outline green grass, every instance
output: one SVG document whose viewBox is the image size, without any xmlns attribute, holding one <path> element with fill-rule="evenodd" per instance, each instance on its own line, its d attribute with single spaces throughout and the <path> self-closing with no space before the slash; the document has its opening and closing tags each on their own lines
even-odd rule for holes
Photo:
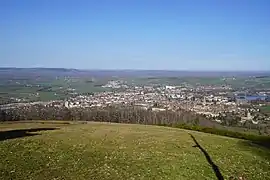
<svg viewBox="0 0 270 180">
<path fill-rule="evenodd" d="M 270 105 L 266 105 L 262 107 L 261 106 L 261 110 L 265 112 L 270 112 Z"/>
<path fill-rule="evenodd" d="M 268 116 L 270 116 L 270 105 L 268 104 L 269 105 L 262 106 L 260 109 L 260 111 L 264 114 Z"/>
<path fill-rule="evenodd" d="M 113 179 L 117 180 L 138 179 L 216 179 L 215 173 L 207 161 L 204 155 L 199 148 L 193 147 L 195 143 L 189 134 L 190 133 L 194 136 L 200 145 L 209 155 L 213 161 L 218 167 L 225 179 L 243 177 L 247 179 L 270 179 L 270 158 L 268 150 L 258 146 L 252 145 L 246 141 L 220 136 L 198 132 L 166 127 L 137 125 L 116 124 L 102 123 L 76 124 L 69 125 L 65 124 L 19 123 L 2 123 L 0 126 L 0 131 L 4 132 L 16 129 L 43 128 L 53 127 L 60 129 L 46 131 L 32 132 L 36 135 L 10 139 L 0 141 L 0 179 L 85 179 Z"/>
</svg>

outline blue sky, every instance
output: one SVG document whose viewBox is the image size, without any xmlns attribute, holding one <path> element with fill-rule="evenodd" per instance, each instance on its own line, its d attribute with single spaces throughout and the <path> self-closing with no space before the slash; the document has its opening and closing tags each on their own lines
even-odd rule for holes
<svg viewBox="0 0 270 180">
<path fill-rule="evenodd" d="M 182 70 L 270 70 L 270 0 L 264 0 L 22 0 L 0 0 L 0 66 L 5 67 L 57 67 L 87 69 L 159 69 Z"/>
</svg>

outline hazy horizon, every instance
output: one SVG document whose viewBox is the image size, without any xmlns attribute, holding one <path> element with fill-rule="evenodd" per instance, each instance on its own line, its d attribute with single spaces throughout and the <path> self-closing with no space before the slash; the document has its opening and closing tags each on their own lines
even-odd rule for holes
<svg viewBox="0 0 270 180">
<path fill-rule="evenodd" d="M 7 67 L 0 66 L 0 69 L 55 69 L 53 70 L 61 69 L 70 70 L 87 71 L 160 71 L 177 72 L 203 72 L 201 73 L 207 72 L 205 73 L 212 72 L 218 72 L 216 73 L 223 72 L 236 72 L 236 73 L 255 72 L 270 73 L 270 70 L 183 70 L 165 69 L 104 69 L 100 68 L 94 69 L 76 68 L 72 68 L 56 67 L 11 67 L 5 66 Z"/>
<path fill-rule="evenodd" d="M 121 0 L 111 1 L 106 0 L 92 1 L 81 0 L 77 1 L 73 0 L 68 1 L 60 0 L 27 0 L 23 1 L 17 0 L 2 0 L 0 4 L 0 40 L 0 67 L 36 68 L 34 67 L 55 68 L 89 69 L 144 70 L 195 71 L 270 71 L 270 0 L 248 0 L 244 1 L 238 0 L 218 1 L 208 0 L 204 1 L 196 0 L 191 1 L 163 0 L 156 1 L 148 0 L 125 1 Z"/>
</svg>

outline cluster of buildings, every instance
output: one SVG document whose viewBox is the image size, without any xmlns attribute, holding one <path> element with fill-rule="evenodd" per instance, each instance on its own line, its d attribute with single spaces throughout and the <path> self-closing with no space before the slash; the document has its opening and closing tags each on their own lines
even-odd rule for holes
<svg viewBox="0 0 270 180">
<path fill-rule="evenodd" d="M 148 85 L 146 86 L 135 86 L 126 88 L 124 91 L 116 92 L 106 92 L 96 93 L 90 96 L 78 96 L 74 98 L 71 98 L 65 101 L 65 107 L 69 108 L 78 107 L 105 107 L 113 105 L 124 105 L 135 106 L 143 109 L 155 111 L 163 111 L 168 110 L 175 111 L 182 109 L 196 113 L 201 114 L 220 122 L 220 117 L 230 113 L 241 118 L 243 123 L 246 120 L 253 120 L 253 116 L 249 115 L 260 111 L 259 107 L 267 102 L 268 96 L 265 94 L 258 96 L 253 95 L 251 99 L 246 93 L 245 99 L 239 98 L 240 93 L 232 93 L 232 89 L 227 86 L 204 87 L 200 86 L 199 87 L 183 86 L 162 86 Z M 242 105 L 246 105 L 255 100 L 260 100 L 261 104 L 254 106 L 245 107 Z M 122 85 L 117 84 L 117 88 Z M 113 84 L 112 82 L 107 84 Z M 255 120 L 253 124 L 256 124 Z"/>
<path fill-rule="evenodd" d="M 124 88 L 128 88 L 128 86 L 127 85 L 122 82 L 124 81 L 119 81 L 121 80 L 117 81 L 110 81 L 106 84 L 101 87 L 106 88 L 111 88 L 115 89 Z"/>
<path fill-rule="evenodd" d="M 120 81 L 110 81 L 102 87 L 106 88 L 117 89 L 122 88 L 124 89 L 120 91 L 100 92 L 87 95 L 80 95 L 73 97 L 71 97 L 63 101 L 35 102 L 34 104 L 38 103 L 47 106 L 63 106 L 67 108 L 105 107 L 113 105 L 120 105 L 135 106 L 146 110 L 159 111 L 165 111 L 167 110 L 176 111 L 180 109 L 204 115 L 220 123 L 220 117 L 224 117 L 227 113 L 231 113 L 237 116 L 241 117 L 242 121 L 249 120 L 255 120 L 251 114 L 259 113 L 259 105 L 266 104 L 270 97 L 264 91 L 255 96 L 251 96 L 246 93 L 233 93 L 233 89 L 229 86 L 201 86 L 194 87 L 188 84 L 180 86 L 166 85 L 129 86 Z M 32 105 L 29 103 L 19 103 L 6 105 L 5 108 L 10 108 L 16 106 L 23 106 Z M 261 102 L 256 106 L 248 106 L 243 107 L 244 104 L 248 104 L 255 100 Z"/>
</svg>

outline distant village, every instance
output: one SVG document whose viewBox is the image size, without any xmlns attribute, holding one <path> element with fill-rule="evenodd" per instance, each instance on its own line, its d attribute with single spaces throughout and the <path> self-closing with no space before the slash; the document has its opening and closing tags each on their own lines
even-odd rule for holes
<svg viewBox="0 0 270 180">
<path fill-rule="evenodd" d="M 203 115 L 208 118 L 220 123 L 225 116 L 231 116 L 238 117 L 238 121 L 242 123 L 248 121 L 254 124 L 270 122 L 270 118 L 267 114 L 260 113 L 260 107 L 270 104 L 269 91 L 265 92 L 257 92 L 254 94 L 250 94 L 247 92 L 236 92 L 229 86 L 205 86 L 199 85 L 195 87 L 188 84 L 180 85 L 182 86 L 166 85 L 129 86 L 124 81 L 110 81 L 101 87 L 106 88 L 111 88 L 111 91 L 105 92 L 92 93 L 87 95 L 79 95 L 68 98 L 64 100 L 41 102 L 21 103 L 17 103 L 2 105 L 1 108 L 10 108 L 28 106 L 39 104 L 46 106 L 54 106 L 70 108 L 78 108 L 105 107 L 117 105 L 126 106 L 133 106 L 147 110 L 154 111 L 176 111 L 180 109 Z M 76 89 L 73 89 L 73 94 L 75 94 Z"/>
</svg>

